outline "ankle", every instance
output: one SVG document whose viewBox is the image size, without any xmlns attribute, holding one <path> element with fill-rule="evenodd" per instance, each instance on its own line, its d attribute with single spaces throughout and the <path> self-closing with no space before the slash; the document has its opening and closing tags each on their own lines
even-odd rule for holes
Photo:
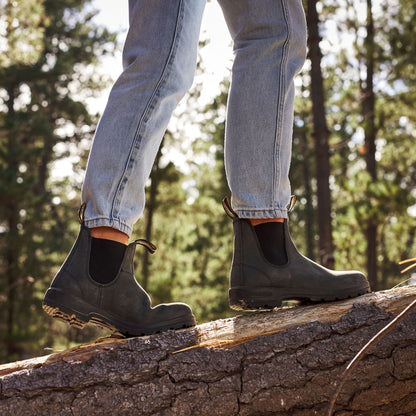
<svg viewBox="0 0 416 416">
<path fill-rule="evenodd" d="M 125 245 L 128 245 L 129 240 L 129 236 L 126 234 L 116 229 L 109 227 L 96 227 L 90 229 L 92 238 L 95 238 L 109 240 L 121 243 Z"/>
<path fill-rule="evenodd" d="M 249 218 L 250 223 L 254 226 L 255 226 L 266 223 L 273 222 L 277 222 L 282 223 L 284 222 L 284 218 L 264 218 L 260 219 L 254 218 Z"/>
</svg>

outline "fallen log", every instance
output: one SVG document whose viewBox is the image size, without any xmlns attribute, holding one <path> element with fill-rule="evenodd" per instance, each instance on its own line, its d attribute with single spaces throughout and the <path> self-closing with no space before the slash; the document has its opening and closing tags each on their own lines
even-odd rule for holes
<svg viewBox="0 0 416 416">
<path fill-rule="evenodd" d="M 6 416 L 45 415 L 163 415 L 286 415 L 306 416 L 324 415 L 337 380 L 345 367 L 366 342 L 416 298 L 416 287 L 409 286 L 365 295 L 354 299 L 324 304 L 283 308 L 270 312 L 249 314 L 202 324 L 194 328 L 129 339 L 107 338 L 55 354 L 0 366 L 0 414 Z M 364 415 L 373 416 L 416 415 L 416 315 L 412 313 L 369 351 L 345 383 L 335 406 L 335 416 Z"/>
</svg>

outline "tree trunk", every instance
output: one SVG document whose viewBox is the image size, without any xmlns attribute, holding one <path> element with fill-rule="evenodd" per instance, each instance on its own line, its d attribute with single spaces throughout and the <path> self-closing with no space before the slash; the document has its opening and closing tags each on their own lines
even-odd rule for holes
<svg viewBox="0 0 416 416">
<path fill-rule="evenodd" d="M 5 342 L 7 355 L 11 356 L 16 352 L 15 337 L 15 319 L 17 287 L 19 283 L 19 255 L 20 251 L 18 238 L 19 238 L 18 224 L 19 222 L 19 207 L 12 192 L 12 196 L 5 201 L 7 217 L 7 225 L 8 229 L 6 234 L 5 255 L 6 264 L 5 267 L 7 304 L 6 311 L 6 336 Z M 16 131 L 15 127 L 16 123 L 14 106 L 16 94 L 16 84 L 11 84 L 7 91 L 8 92 L 6 126 L 7 136 L 7 147 L 8 173 L 11 187 L 15 189 L 18 179 L 18 171 L 19 165 L 17 156 L 19 151 L 16 144 Z"/>
<path fill-rule="evenodd" d="M 306 253 L 307 257 L 311 259 L 315 259 L 315 253 L 314 246 L 315 248 L 314 234 L 315 228 L 314 226 L 315 222 L 315 218 L 312 199 L 311 175 L 308 162 L 304 157 L 303 162 L 303 177 L 305 190 L 306 206 L 305 230 L 306 246 Z M 301 134 L 300 140 L 301 140 L 302 151 L 304 155 L 309 155 L 309 147 L 305 128 L 303 128 Z"/>
<path fill-rule="evenodd" d="M 347 364 L 369 339 L 390 321 L 395 315 L 416 298 L 416 287 L 407 287 L 365 295 L 355 299 L 325 304 L 280 309 L 270 312 L 245 315 L 203 324 L 197 327 L 179 331 L 170 331 L 151 336 L 127 339 L 108 338 L 48 356 L 0 366 L 0 412 L 3 416 L 46 415 L 163 415 L 228 415 L 293 415 L 300 416 L 323 415 L 334 389 L 334 384 Z M 416 316 L 411 314 L 368 352 L 345 384 L 337 401 L 335 414 L 339 416 L 363 415 L 374 416 L 414 415 L 416 411 Z"/>
<path fill-rule="evenodd" d="M 372 0 L 367 0 L 367 26 L 366 24 L 367 33 L 365 41 L 366 63 L 366 79 L 362 89 L 362 103 L 363 121 L 365 137 L 365 158 L 367 171 L 374 182 L 377 180 L 376 159 L 376 138 L 375 115 L 375 98 L 373 81 L 374 73 L 374 26 L 372 12 Z M 377 222 L 374 218 L 369 218 L 366 228 L 367 248 L 367 271 L 369 281 L 373 290 L 377 290 L 378 286 L 377 265 Z"/>
<path fill-rule="evenodd" d="M 159 162 L 162 154 L 161 150 L 163 145 L 161 145 L 156 155 L 152 171 L 150 178 L 151 183 L 150 184 L 149 195 L 148 200 L 146 204 L 146 209 L 147 215 L 145 231 L 145 237 L 148 241 L 152 241 L 152 235 L 153 219 L 154 213 L 157 207 L 157 198 L 159 181 L 160 177 L 159 170 Z M 146 290 L 148 289 L 149 277 L 150 258 L 150 254 L 148 250 L 144 250 L 143 256 L 142 271 L 142 287 Z"/>
<path fill-rule="evenodd" d="M 334 263 L 332 231 L 331 208 L 331 197 L 329 183 L 330 172 L 329 136 L 329 132 L 326 121 L 325 110 L 325 101 L 323 83 L 323 78 L 321 68 L 321 60 L 322 56 L 319 45 L 320 38 L 319 33 L 319 19 L 316 8 L 317 0 L 307 0 L 307 10 L 309 58 L 311 62 L 311 84 L 310 82 L 311 93 L 315 146 L 317 190 L 318 212 L 319 247 L 321 263 L 327 267 L 333 268 Z"/>
</svg>

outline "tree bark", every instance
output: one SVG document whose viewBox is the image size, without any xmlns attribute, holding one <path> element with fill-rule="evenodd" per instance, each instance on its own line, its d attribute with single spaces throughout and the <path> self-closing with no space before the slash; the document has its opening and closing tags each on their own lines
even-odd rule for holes
<svg viewBox="0 0 416 416">
<path fill-rule="evenodd" d="M 307 14 L 309 58 L 311 62 L 311 83 L 310 81 L 313 118 L 315 146 L 318 211 L 319 247 L 321 263 L 326 267 L 333 268 L 334 264 L 332 229 L 331 204 L 331 196 L 329 184 L 330 171 L 329 132 L 326 121 L 324 89 L 323 84 L 323 77 L 321 67 L 321 60 L 322 56 L 319 44 L 320 40 L 319 29 L 319 19 L 316 7 L 317 0 L 308 0 L 307 5 Z"/>
<path fill-rule="evenodd" d="M 365 343 L 397 314 L 416 298 L 416 287 L 407 287 L 366 295 L 355 299 L 325 304 L 285 308 L 269 312 L 239 316 L 207 323 L 194 328 L 178 331 L 170 331 L 151 336 L 127 339 L 108 338 L 48 356 L 0 366 L 0 412 L 3 416 L 48 415 L 200 415 L 286 415 L 307 416 L 324 414 L 336 381 L 344 368 Z M 397 415 L 414 415 L 416 411 L 416 320 L 412 313 L 366 354 L 343 388 L 337 402 L 335 414 L 339 416 L 364 415 L 392 416 Z"/>
</svg>

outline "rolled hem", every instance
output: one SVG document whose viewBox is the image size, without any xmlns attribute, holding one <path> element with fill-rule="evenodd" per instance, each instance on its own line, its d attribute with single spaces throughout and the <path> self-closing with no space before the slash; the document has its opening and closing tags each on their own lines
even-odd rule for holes
<svg viewBox="0 0 416 416">
<path fill-rule="evenodd" d="M 282 209 L 277 208 L 275 209 L 240 209 L 236 208 L 235 211 L 240 218 L 255 218 L 259 219 L 268 218 L 286 218 L 288 217 L 286 208 Z"/>
<path fill-rule="evenodd" d="M 97 219 L 92 219 L 84 220 L 84 222 L 85 226 L 89 228 L 104 227 L 108 227 L 116 229 L 126 234 L 127 234 L 130 238 L 133 231 L 132 227 L 131 227 L 117 219 L 99 218 L 95 218 Z"/>
</svg>

